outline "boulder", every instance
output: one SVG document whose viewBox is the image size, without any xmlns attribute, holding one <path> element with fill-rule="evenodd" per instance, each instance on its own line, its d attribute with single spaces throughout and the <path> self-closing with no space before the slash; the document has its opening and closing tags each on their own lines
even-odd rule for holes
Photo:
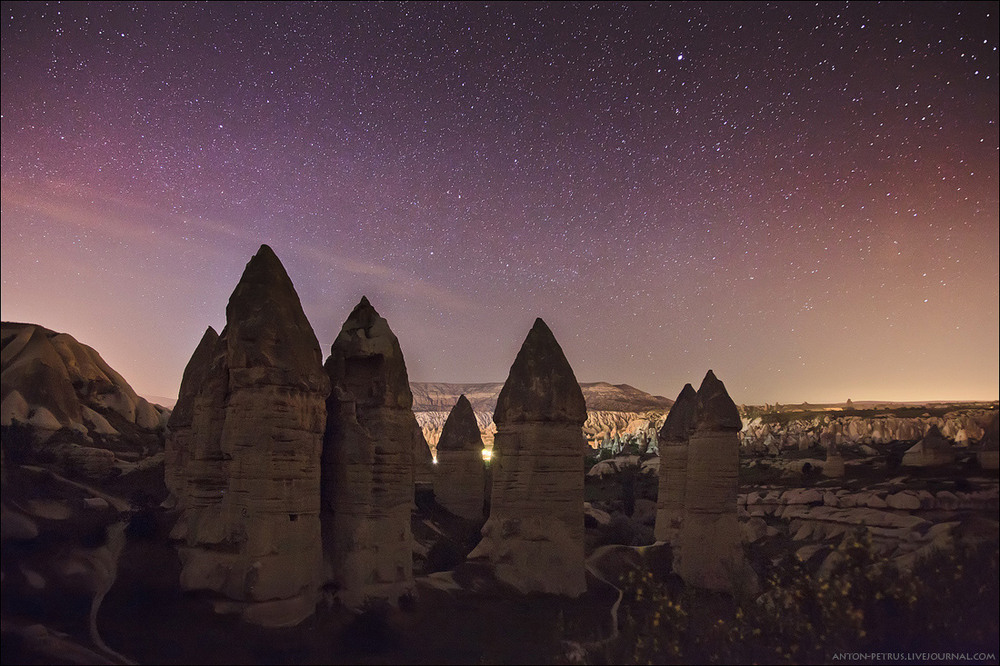
<svg viewBox="0 0 1000 666">
<path fill-rule="evenodd" d="M 886 503 L 889 508 L 911 511 L 921 509 L 921 504 L 920 500 L 913 492 L 904 491 L 891 494 L 886 497 Z"/>
</svg>

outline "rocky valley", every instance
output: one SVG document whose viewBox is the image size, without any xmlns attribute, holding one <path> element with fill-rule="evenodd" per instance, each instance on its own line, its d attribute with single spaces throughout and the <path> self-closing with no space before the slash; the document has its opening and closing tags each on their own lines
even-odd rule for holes
<svg viewBox="0 0 1000 666">
<path fill-rule="evenodd" d="M 69 336 L 29 324 L 2 324 L 2 585 L 3 663 L 598 663 L 734 661 L 827 662 L 837 649 L 968 650 L 996 656 L 1000 422 L 997 403 L 737 406 L 712 370 L 668 400 L 623 384 L 579 383 L 552 330 L 539 318 L 527 334 L 503 384 L 410 383 L 401 342 L 372 303 L 362 297 L 334 340 L 317 341 L 282 262 L 264 245 L 235 284 L 221 333 L 209 328 L 191 355 L 173 411 L 146 402 L 93 350 Z"/>
</svg>

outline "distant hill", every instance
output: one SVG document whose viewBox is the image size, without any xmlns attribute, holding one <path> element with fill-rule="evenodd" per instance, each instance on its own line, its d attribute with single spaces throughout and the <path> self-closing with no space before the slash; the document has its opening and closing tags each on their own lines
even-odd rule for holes
<svg viewBox="0 0 1000 666">
<path fill-rule="evenodd" d="M 641 412 L 657 410 L 667 410 L 673 405 L 674 401 L 663 396 L 653 395 L 626 384 L 613 385 L 606 382 L 596 382 L 592 383 L 580 383 L 588 409 L 592 411 L 608 411 Z"/>
<path fill-rule="evenodd" d="M 460 395 L 464 394 L 476 412 L 493 412 L 503 383 L 460 384 L 411 382 L 410 386 L 414 397 L 413 412 L 449 412 Z M 589 411 L 645 412 L 655 410 L 668 410 L 674 402 L 666 397 L 653 395 L 626 384 L 615 385 L 605 382 L 595 382 L 580 384 Z"/>
</svg>

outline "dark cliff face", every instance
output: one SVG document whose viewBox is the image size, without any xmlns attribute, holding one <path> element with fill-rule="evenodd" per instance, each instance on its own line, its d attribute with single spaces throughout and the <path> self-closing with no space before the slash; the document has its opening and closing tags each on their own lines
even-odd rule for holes
<svg viewBox="0 0 1000 666">
<path fill-rule="evenodd" d="M 696 429 L 710 431 L 738 431 L 742 429 L 742 421 L 737 407 L 729 395 L 723 383 L 709 369 L 697 393 L 697 403 Z"/>
<path fill-rule="evenodd" d="M 536 319 L 515 359 L 506 382 L 498 398 L 494 419 L 498 426 L 506 423 L 529 422 L 561 422 L 582 424 L 586 419 L 586 404 L 578 382 L 561 348 L 550 330 L 541 319 Z"/>
</svg>

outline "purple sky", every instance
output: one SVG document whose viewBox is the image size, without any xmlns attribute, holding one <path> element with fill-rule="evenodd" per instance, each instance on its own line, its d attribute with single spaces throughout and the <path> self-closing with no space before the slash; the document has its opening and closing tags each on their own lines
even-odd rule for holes
<svg viewBox="0 0 1000 666">
<path fill-rule="evenodd" d="M 4 3 L 2 40 L 2 317 L 61 330 L 94 347 L 144 395 L 175 396 L 183 367 L 208 324 L 222 330 L 226 301 L 260 243 L 271 244 L 290 274 L 325 354 L 352 307 L 366 294 L 399 336 L 412 380 L 420 381 L 502 381 L 536 315 L 546 319 L 580 380 L 624 382 L 671 398 L 712 367 L 738 403 L 875 400 L 996 399 L 1000 390 L 997 4 L 951 2 L 900 4 L 460 4 Z"/>
</svg>

